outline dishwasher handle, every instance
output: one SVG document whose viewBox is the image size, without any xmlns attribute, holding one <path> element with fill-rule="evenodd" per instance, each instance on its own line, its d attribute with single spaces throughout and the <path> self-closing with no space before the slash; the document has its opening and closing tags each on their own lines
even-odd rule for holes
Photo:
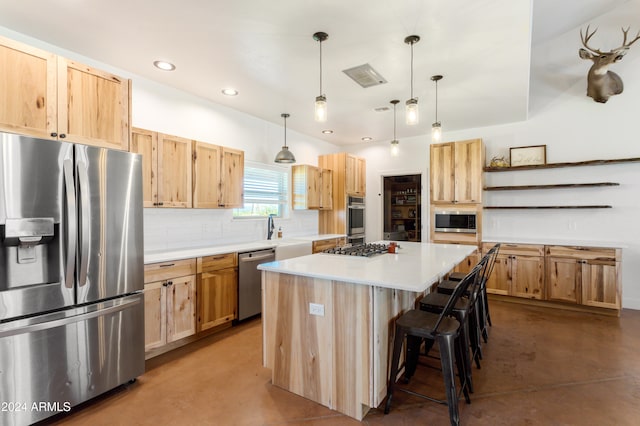
<svg viewBox="0 0 640 426">
<path fill-rule="evenodd" d="M 239 256 L 239 261 L 242 262 L 254 262 L 256 261 L 268 259 L 275 260 L 275 253 L 271 252 L 268 252 L 270 253 L 264 255 L 258 256 L 248 256 L 250 255 L 242 256 L 244 255 Z"/>
</svg>

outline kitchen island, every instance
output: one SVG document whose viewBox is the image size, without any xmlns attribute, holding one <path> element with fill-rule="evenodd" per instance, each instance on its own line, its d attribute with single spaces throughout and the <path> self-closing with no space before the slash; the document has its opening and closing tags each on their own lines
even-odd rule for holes
<svg viewBox="0 0 640 426">
<path fill-rule="evenodd" d="M 377 407 L 386 395 L 387 376 L 395 319 L 403 312 L 414 307 L 416 299 L 475 250 L 475 246 L 402 242 L 398 254 L 387 253 L 369 257 L 343 256 L 322 253 L 259 265 L 262 275 L 263 365 L 272 370 L 272 383 L 278 386 L 359 420 L 363 418 L 371 407 Z"/>
</svg>

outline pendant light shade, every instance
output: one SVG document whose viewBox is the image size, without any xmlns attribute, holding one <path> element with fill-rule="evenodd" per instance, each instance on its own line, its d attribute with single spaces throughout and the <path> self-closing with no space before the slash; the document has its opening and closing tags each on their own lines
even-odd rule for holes
<svg viewBox="0 0 640 426">
<path fill-rule="evenodd" d="M 280 115 L 284 120 L 284 145 L 281 150 L 276 156 L 274 161 L 277 163 L 295 163 L 296 161 L 294 156 L 289 150 L 286 143 L 286 130 L 287 132 L 286 123 L 286 119 L 290 116 L 287 112 Z"/>
<path fill-rule="evenodd" d="M 416 35 L 412 35 L 405 38 L 403 41 L 411 46 L 411 62 L 410 66 L 411 72 L 410 80 L 411 88 L 410 99 L 406 101 L 406 105 L 405 116 L 407 125 L 415 125 L 419 123 L 419 117 L 418 100 L 414 97 L 413 92 L 413 45 L 419 41 L 420 37 Z"/>
<path fill-rule="evenodd" d="M 389 103 L 393 104 L 394 114 L 393 140 L 391 142 L 391 155 L 395 157 L 399 155 L 399 142 L 396 137 L 396 106 L 399 102 L 399 100 L 393 100 Z"/>
<path fill-rule="evenodd" d="M 435 75 L 431 77 L 431 80 L 435 82 L 436 87 L 435 98 L 435 120 L 432 126 L 432 142 L 440 142 L 442 135 L 442 129 L 441 124 L 438 120 L 438 81 L 444 77 L 441 75 Z"/>
<path fill-rule="evenodd" d="M 328 38 L 328 34 L 324 32 L 317 32 L 313 34 L 313 39 L 319 42 L 320 53 L 319 57 L 320 59 L 319 66 L 320 94 L 316 97 L 315 102 L 315 121 L 320 122 L 326 122 L 327 118 L 327 108 L 326 97 L 323 93 L 322 88 L 322 42 Z"/>
</svg>

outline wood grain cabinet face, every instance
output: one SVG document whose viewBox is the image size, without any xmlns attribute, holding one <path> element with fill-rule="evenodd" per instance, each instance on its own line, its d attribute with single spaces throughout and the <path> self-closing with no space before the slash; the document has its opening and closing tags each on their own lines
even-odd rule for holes
<svg viewBox="0 0 640 426">
<path fill-rule="evenodd" d="M 431 202 L 448 204 L 452 203 L 471 204 L 482 204 L 482 199 L 484 156 L 484 147 L 481 139 L 476 139 L 465 141 L 430 145 L 430 174 L 431 184 L 430 188 Z"/>
<path fill-rule="evenodd" d="M 131 81 L 117 76 L 5 38 L 0 37 L 0 68 L 3 74 L 0 80 L 0 109 L 0 130 L 49 139 L 57 139 L 114 149 L 128 150 L 130 141 L 130 103 Z"/>
<path fill-rule="evenodd" d="M 187 139 L 142 129 L 133 128 L 132 135 L 131 151 L 142 155 L 143 183 L 143 207 L 188 208 L 192 207 L 192 141 Z"/>
<path fill-rule="evenodd" d="M 242 207 L 244 202 L 243 192 L 244 174 L 244 153 L 243 151 L 201 142 L 193 141 L 193 208 L 229 208 Z"/>
<path fill-rule="evenodd" d="M 487 283 L 487 292 L 496 294 L 541 300 L 545 298 L 544 289 L 544 253 L 543 246 L 531 245 L 503 244 L 496 259 L 492 273 Z M 487 253 L 494 243 L 484 243 L 483 248 L 483 253 Z"/>
<path fill-rule="evenodd" d="M 619 249 L 551 246 L 547 246 L 547 287 L 550 299 L 602 308 L 621 309 L 621 285 L 620 262 L 621 254 Z"/>
<path fill-rule="evenodd" d="M 161 347 L 176 340 L 195 334 L 196 326 L 195 306 L 196 288 L 196 259 L 191 259 L 177 261 L 145 265 L 145 284 L 144 288 L 145 310 L 145 351 Z"/>
<path fill-rule="evenodd" d="M 302 209 L 310 209 L 331 210 L 333 204 L 332 199 L 333 189 L 332 170 L 324 169 L 309 165 L 293 165 L 292 170 L 292 208 L 297 210 Z"/>
<path fill-rule="evenodd" d="M 198 274 L 198 295 L 197 328 L 199 332 L 230 322 L 237 319 L 238 285 L 238 267 L 237 252 L 204 257 L 200 260 L 201 265 L 198 269 L 202 272 Z"/>
<path fill-rule="evenodd" d="M 346 172 L 345 176 L 346 188 L 346 193 L 349 195 L 355 195 L 362 196 L 366 195 L 366 163 L 365 159 L 348 154 L 346 156 Z"/>
<path fill-rule="evenodd" d="M 346 243 L 345 238 L 330 238 L 332 239 L 318 240 L 312 242 L 312 252 L 313 254 L 321 252 L 335 247 L 342 246 Z"/>
</svg>

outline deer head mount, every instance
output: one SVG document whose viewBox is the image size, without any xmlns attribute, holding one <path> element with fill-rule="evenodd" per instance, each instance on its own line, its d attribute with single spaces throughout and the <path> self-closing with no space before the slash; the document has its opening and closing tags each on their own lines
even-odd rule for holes
<svg viewBox="0 0 640 426">
<path fill-rule="evenodd" d="M 587 96 L 591 97 L 597 102 L 606 103 L 610 96 L 622 93 L 623 89 L 623 83 L 619 75 L 607 69 L 610 65 L 621 60 L 627 52 L 632 44 L 640 38 L 640 30 L 634 39 L 627 43 L 627 35 L 629 28 L 626 29 L 622 28 L 623 36 L 623 42 L 621 46 L 608 52 L 603 52 L 597 49 L 589 48 L 588 43 L 592 36 L 596 33 L 597 29 L 590 33 L 588 26 L 584 35 L 581 28 L 580 33 L 582 43 L 585 48 L 579 48 L 579 54 L 580 58 L 593 60 L 593 64 L 589 70 L 587 80 L 588 84 L 587 91 Z"/>
</svg>

